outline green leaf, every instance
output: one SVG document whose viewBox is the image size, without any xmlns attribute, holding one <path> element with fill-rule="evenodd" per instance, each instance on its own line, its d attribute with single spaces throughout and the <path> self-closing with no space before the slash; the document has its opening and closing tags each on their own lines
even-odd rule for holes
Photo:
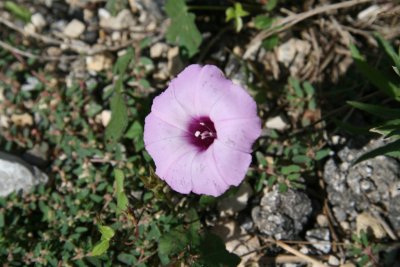
<svg viewBox="0 0 400 267">
<path fill-rule="evenodd" d="M 199 247 L 200 253 L 200 260 L 205 266 L 216 267 L 224 267 L 222 266 L 232 267 L 237 266 L 241 261 L 240 257 L 235 254 L 231 253 L 227 251 L 223 242 L 219 237 L 214 234 L 206 233 Z"/>
<path fill-rule="evenodd" d="M 125 253 L 121 253 L 117 256 L 117 260 L 129 266 L 135 265 L 133 264 L 137 262 L 137 259 L 133 255 Z"/>
<path fill-rule="evenodd" d="M 256 182 L 255 187 L 256 192 L 260 192 L 263 189 L 265 180 L 266 180 L 267 176 L 266 172 L 262 172 Z"/>
<path fill-rule="evenodd" d="M 304 81 L 306 82 L 303 82 L 303 86 L 304 90 L 309 97 L 310 95 L 310 97 L 314 95 L 315 94 L 315 90 L 311 83 L 307 82 L 309 81 Z"/>
<path fill-rule="evenodd" d="M 111 240 L 111 238 L 115 235 L 115 231 L 110 227 L 109 226 L 105 226 L 99 225 L 99 230 L 102 236 L 101 235 L 101 239 L 110 240 Z"/>
<path fill-rule="evenodd" d="M 395 51 L 388 41 L 387 41 L 378 33 L 374 35 L 378 41 L 379 45 L 385 50 L 387 54 L 392 60 L 397 70 L 400 70 L 400 57 Z"/>
<path fill-rule="evenodd" d="M 356 108 L 364 111 L 382 118 L 395 119 L 400 118 L 400 109 L 395 109 L 383 107 L 379 105 L 375 105 L 369 104 L 353 101 L 347 101 L 348 104 Z"/>
<path fill-rule="evenodd" d="M 357 67 L 364 77 L 369 80 L 372 84 L 378 88 L 383 92 L 396 100 L 400 101 L 400 88 L 388 79 L 385 75 L 369 65 L 354 45 L 350 45 L 350 50 L 353 58 Z"/>
<path fill-rule="evenodd" d="M 197 53 L 202 40 L 201 34 L 196 26 L 195 21 L 195 15 L 188 12 L 188 9 L 184 0 L 168 0 L 165 5 L 165 10 L 169 18 L 171 18 L 171 23 L 168 28 L 166 34 L 166 38 L 168 42 L 179 45 L 185 47 L 188 51 L 189 57 L 191 57 Z"/>
<path fill-rule="evenodd" d="M 109 246 L 109 240 L 105 239 L 103 239 L 95 245 L 91 253 L 91 256 L 100 256 L 102 255 L 108 250 Z"/>
<path fill-rule="evenodd" d="M 268 51 L 271 50 L 279 44 L 279 39 L 278 35 L 272 35 L 272 36 L 268 38 L 263 40 L 262 43 L 262 47 L 266 50 Z"/>
<path fill-rule="evenodd" d="M 329 149 L 321 149 L 323 150 L 319 150 L 315 155 L 315 160 L 317 160 L 317 161 L 322 159 L 328 156 L 331 150 Z"/>
<path fill-rule="evenodd" d="M 129 65 L 132 61 L 134 58 L 134 51 L 131 47 L 127 49 L 126 53 L 118 57 L 117 61 L 114 66 L 113 69 L 113 73 L 116 75 L 121 75 L 125 74 L 127 70 Z"/>
<path fill-rule="evenodd" d="M 143 128 L 141 124 L 137 121 L 135 121 L 129 128 L 125 135 L 126 138 L 132 139 L 136 138 L 144 136 L 143 135 Z"/>
<path fill-rule="evenodd" d="M 280 193 L 283 193 L 288 191 L 288 187 L 286 183 L 279 183 L 278 189 Z"/>
<path fill-rule="evenodd" d="M 107 0 L 106 3 L 106 9 L 113 15 L 111 16 L 116 16 L 118 13 L 120 11 L 126 7 L 128 3 L 128 1 L 126 0 Z"/>
<path fill-rule="evenodd" d="M 268 182 L 268 186 L 271 187 L 274 185 L 277 180 L 277 177 L 275 176 L 271 176 L 270 178 L 269 176 Z"/>
<path fill-rule="evenodd" d="M 296 79 L 292 77 L 289 78 L 289 83 L 292 87 L 294 90 L 297 97 L 302 98 L 304 97 L 304 94 L 300 84 L 299 80 Z"/>
<path fill-rule="evenodd" d="M 291 173 L 293 174 L 289 174 L 286 178 L 290 181 L 294 181 L 298 180 L 299 177 L 300 179 L 300 173 Z"/>
<path fill-rule="evenodd" d="M 296 173 L 301 171 L 301 167 L 297 165 L 288 165 L 290 166 L 286 166 L 281 168 L 281 172 L 283 175 L 287 175 L 291 173 Z"/>
<path fill-rule="evenodd" d="M 25 7 L 17 4 L 16 5 L 15 1 L 6 1 L 4 5 L 4 8 L 20 19 L 21 19 L 25 22 L 29 22 L 31 18 L 31 13 L 28 8 Z"/>
<path fill-rule="evenodd" d="M 278 0 L 268 0 L 268 1 L 265 5 L 266 10 L 268 11 L 272 11 L 276 6 L 278 2 Z"/>
<path fill-rule="evenodd" d="M 242 17 L 248 16 L 249 14 L 248 12 L 244 10 L 241 4 L 242 3 L 236 3 L 235 2 L 234 7 L 229 7 L 226 11 L 226 22 L 233 20 L 235 21 L 235 27 L 237 32 L 240 32 L 241 28 L 242 30 L 243 24 Z"/>
<path fill-rule="evenodd" d="M 182 225 L 179 225 L 179 226 L 172 230 L 166 234 L 165 234 L 159 239 L 158 246 L 158 253 L 159 257 L 163 264 L 168 264 L 169 262 L 169 256 L 177 253 L 183 251 L 185 247 L 189 244 L 189 239 L 185 229 L 184 229 Z"/>
<path fill-rule="evenodd" d="M 371 262 L 370 261 L 370 259 L 368 255 L 364 255 L 358 260 L 357 264 L 358 262 L 358 266 L 367 266 L 367 263 Z"/>
<path fill-rule="evenodd" d="M 367 234 L 363 231 L 361 231 L 360 234 L 360 238 L 361 242 L 364 247 L 368 247 L 369 244 Z"/>
<path fill-rule="evenodd" d="M 261 152 L 257 151 L 256 153 L 256 157 L 259 164 L 264 167 L 267 166 L 267 162 L 264 155 Z"/>
<path fill-rule="evenodd" d="M 117 214 L 119 214 L 127 209 L 128 205 L 128 199 L 124 192 L 124 174 L 121 170 L 117 169 L 114 170 L 114 174 L 116 185 L 117 205 Z"/>
<path fill-rule="evenodd" d="M 203 194 L 200 198 L 199 203 L 200 207 L 207 207 L 212 205 L 216 203 L 217 202 L 217 198 L 212 196 L 204 195 Z"/>
<path fill-rule="evenodd" d="M 195 209 L 193 208 L 192 208 L 187 212 L 186 217 L 188 221 L 189 227 L 187 233 L 190 244 L 190 246 L 194 247 L 199 245 L 201 241 L 199 232 L 201 227 L 200 219 Z"/>
<path fill-rule="evenodd" d="M 105 131 L 105 138 L 114 142 L 117 142 L 122 136 L 127 126 L 128 116 L 128 112 L 123 98 L 121 94 L 117 92 L 115 92 L 111 100 L 111 119 Z"/>
<path fill-rule="evenodd" d="M 0 213 L 0 228 L 3 228 L 5 224 L 4 218 L 4 214 L 2 213 Z"/>
<path fill-rule="evenodd" d="M 395 142 L 390 143 L 378 148 L 364 154 L 357 159 L 353 164 L 354 165 L 366 160 L 380 155 L 383 155 L 400 158 L 400 140 L 393 141 Z"/>
<path fill-rule="evenodd" d="M 272 24 L 274 20 L 274 19 L 266 15 L 259 15 L 255 17 L 254 17 L 253 21 L 255 28 L 261 30 L 269 28 Z"/>
<path fill-rule="evenodd" d="M 120 93 L 122 93 L 124 88 L 123 89 L 123 84 L 124 78 L 130 64 L 134 58 L 134 51 L 132 48 L 128 48 L 127 52 L 118 58 L 118 59 L 114 66 L 113 71 L 114 75 L 118 75 L 118 79 L 115 85 L 115 92 Z"/>
<path fill-rule="evenodd" d="M 393 119 L 395 120 L 390 120 L 379 126 L 370 129 L 371 132 L 375 132 L 387 137 L 393 136 L 396 132 L 400 130 L 400 119 Z"/>
</svg>

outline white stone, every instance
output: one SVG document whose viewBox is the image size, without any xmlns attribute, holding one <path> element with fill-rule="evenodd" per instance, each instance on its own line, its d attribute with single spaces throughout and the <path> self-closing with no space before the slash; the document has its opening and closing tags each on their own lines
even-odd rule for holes
<svg viewBox="0 0 400 267">
<path fill-rule="evenodd" d="M 121 38 L 121 32 L 119 31 L 114 31 L 111 35 L 111 39 L 114 41 L 119 41 Z"/>
<path fill-rule="evenodd" d="M 65 28 L 63 32 L 66 36 L 74 39 L 79 37 L 85 30 L 85 24 L 80 21 L 76 19 L 73 19 Z"/>
<path fill-rule="evenodd" d="M 107 126 L 111 119 L 111 111 L 109 110 L 103 110 L 101 114 L 101 118 L 102 124 L 105 128 Z"/>
<path fill-rule="evenodd" d="M 36 13 L 31 16 L 31 22 L 39 32 L 45 27 L 47 23 L 42 14 L 38 13 Z"/>
<path fill-rule="evenodd" d="M 293 75 L 300 71 L 300 68 L 304 66 L 306 56 L 308 55 L 311 50 L 311 44 L 306 41 L 294 38 L 290 38 L 290 40 L 283 44 L 278 47 L 277 52 L 277 56 L 278 62 L 282 63 L 284 66 L 289 67 L 290 73 Z"/>
<path fill-rule="evenodd" d="M 21 86 L 21 90 L 24 91 L 31 91 L 35 90 L 40 83 L 40 82 L 36 77 L 30 76 L 29 76 L 26 81 L 26 83 Z"/>
<path fill-rule="evenodd" d="M 340 263 L 339 259 L 336 257 L 332 255 L 330 255 L 328 261 L 329 265 L 338 266 Z"/>
<path fill-rule="evenodd" d="M 153 58 L 158 58 L 162 56 L 164 52 L 165 53 L 168 49 L 168 46 L 165 44 L 160 42 L 155 44 L 150 48 L 150 57 Z"/>
<path fill-rule="evenodd" d="M 24 32 L 28 33 L 29 34 L 35 33 L 36 31 L 36 27 L 31 23 L 27 23 L 24 27 Z"/>
<path fill-rule="evenodd" d="M 0 114 L 0 127 L 4 128 L 8 128 L 9 126 L 9 119 L 6 115 Z"/>
<path fill-rule="evenodd" d="M 323 215 L 324 214 L 319 214 L 317 217 L 317 222 L 320 227 L 328 227 L 329 224 L 327 216 Z"/>
<path fill-rule="evenodd" d="M 24 114 L 13 114 L 11 117 L 11 122 L 17 126 L 29 126 L 33 125 L 33 119 L 31 115 L 27 113 L 22 113 Z"/>
<path fill-rule="evenodd" d="M 100 71 L 111 68 L 112 64 L 112 59 L 102 54 L 95 54 L 97 55 L 87 57 L 86 60 L 86 66 L 89 71 L 99 72 Z"/>
<path fill-rule="evenodd" d="M 358 12 L 357 19 L 360 20 L 367 20 L 372 18 L 376 18 L 376 17 L 380 12 L 380 7 L 377 5 L 372 5 L 370 6 L 359 13 Z"/>
<path fill-rule="evenodd" d="M 20 159 L 12 155 L 0 152 L 0 197 L 4 197 L 13 192 L 16 192 L 20 190 L 27 192 L 32 189 L 32 187 L 40 183 L 46 182 L 48 178 L 47 176 L 36 168 L 29 165 Z"/>
<path fill-rule="evenodd" d="M 135 25 L 135 20 L 130 10 L 126 9 L 123 10 L 118 13 L 116 17 L 112 17 L 109 13 L 102 9 L 100 9 L 99 12 L 100 22 L 100 26 L 103 28 L 114 30 L 121 30 L 129 28 Z"/>
<path fill-rule="evenodd" d="M 370 214 L 366 212 L 359 214 L 356 219 L 356 227 L 358 236 L 363 230 L 365 234 L 366 232 L 367 234 L 368 230 L 372 230 L 372 232 L 377 239 L 381 239 L 385 237 L 386 236 L 386 232 L 376 218 Z"/>
<path fill-rule="evenodd" d="M 174 47 L 170 49 L 169 50 L 167 56 L 168 60 L 168 64 L 167 65 L 168 71 L 171 76 L 175 76 L 184 68 L 184 64 L 181 59 L 179 53 L 179 47 Z"/>
<path fill-rule="evenodd" d="M 98 11 L 98 16 L 101 17 L 99 18 L 104 20 L 110 18 L 111 16 L 111 15 L 108 10 L 104 9 L 105 8 L 100 8 Z"/>
<path fill-rule="evenodd" d="M 343 230 L 343 231 L 347 231 L 350 230 L 350 226 L 349 222 L 345 221 L 341 221 L 340 224 L 340 225 Z"/>
<path fill-rule="evenodd" d="M 280 130 L 280 131 L 285 130 L 289 128 L 289 126 L 286 119 L 283 115 L 278 115 L 267 120 L 266 124 L 265 124 L 267 129 L 271 129 Z"/>
</svg>

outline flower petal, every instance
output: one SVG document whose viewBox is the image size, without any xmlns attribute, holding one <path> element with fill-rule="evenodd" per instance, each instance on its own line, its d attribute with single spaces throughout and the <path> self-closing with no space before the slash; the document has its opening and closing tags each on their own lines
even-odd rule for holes
<svg viewBox="0 0 400 267">
<path fill-rule="evenodd" d="M 218 140 L 215 140 L 212 146 L 213 155 L 217 169 L 227 184 L 236 186 L 240 184 L 244 179 L 251 161 L 251 154 L 241 152 L 230 148 Z"/>
<path fill-rule="evenodd" d="M 164 121 L 172 125 L 185 131 L 188 124 L 191 118 L 191 116 L 182 106 L 177 100 L 174 94 L 174 91 L 169 88 L 154 99 L 152 107 L 151 112 Z"/>
<path fill-rule="evenodd" d="M 211 120 L 216 124 L 221 120 L 248 119 L 253 118 L 257 118 L 257 107 L 255 102 L 247 92 L 241 87 L 232 83 L 230 87 L 226 90 L 224 90 L 224 94 L 216 104 L 212 108 L 209 112 Z"/>
<path fill-rule="evenodd" d="M 192 163 L 193 163 L 198 152 L 191 150 L 185 153 L 184 153 L 173 162 L 164 176 L 162 177 L 172 189 L 178 192 L 183 194 L 187 194 L 191 192 L 192 188 L 191 169 Z"/>
<path fill-rule="evenodd" d="M 156 166 L 156 172 L 161 178 L 169 166 L 175 159 L 183 153 L 189 150 L 194 150 L 187 141 L 187 133 L 182 130 L 163 121 L 152 113 L 151 113 L 145 118 L 144 137 L 144 141 L 146 149 L 153 159 Z"/>
<path fill-rule="evenodd" d="M 202 194 L 211 195 L 216 197 L 224 193 L 230 186 L 223 180 L 216 167 L 214 159 L 212 153 L 213 153 L 211 147 L 204 152 L 199 152 L 193 161 L 191 170 L 192 178 L 192 184 L 193 186 L 192 191 L 197 194 Z"/>
<path fill-rule="evenodd" d="M 253 144 L 256 139 L 260 136 L 261 132 L 261 120 L 257 117 L 247 119 L 240 119 L 222 120 L 215 123 L 216 132 L 219 140 L 227 146 L 240 151 L 251 153 Z"/>
<path fill-rule="evenodd" d="M 195 105 L 198 116 L 204 115 L 208 115 L 213 106 L 218 102 L 223 95 L 226 90 L 231 86 L 232 82 L 229 80 L 227 80 L 221 70 L 215 66 L 211 65 L 205 65 L 202 69 L 200 75 L 199 84 L 199 88 L 195 96 Z"/>
<path fill-rule="evenodd" d="M 176 100 L 188 114 L 195 116 L 196 112 L 194 108 L 194 102 L 196 91 L 198 91 L 199 85 L 198 87 L 199 74 L 200 76 L 202 66 L 200 65 L 194 64 L 187 67 L 175 78 L 171 81 L 169 87 L 166 89 L 173 93 Z"/>
</svg>

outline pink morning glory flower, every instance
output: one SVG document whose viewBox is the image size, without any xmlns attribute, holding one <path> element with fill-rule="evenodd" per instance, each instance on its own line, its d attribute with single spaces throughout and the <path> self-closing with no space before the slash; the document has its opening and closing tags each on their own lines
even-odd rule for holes
<svg viewBox="0 0 400 267">
<path fill-rule="evenodd" d="M 168 184 L 173 190 L 185 194 L 192 193 L 218 196 L 225 192 L 231 185 L 238 186 L 244 178 L 251 161 L 252 144 L 259 137 L 261 130 L 261 124 L 257 112 L 256 103 L 244 89 L 225 78 L 221 70 L 211 65 L 190 65 L 171 81 L 168 88 L 160 95 L 154 99 L 151 112 L 145 119 L 144 136 L 145 147 L 154 160 L 156 167 L 156 174 Z"/>
</svg>

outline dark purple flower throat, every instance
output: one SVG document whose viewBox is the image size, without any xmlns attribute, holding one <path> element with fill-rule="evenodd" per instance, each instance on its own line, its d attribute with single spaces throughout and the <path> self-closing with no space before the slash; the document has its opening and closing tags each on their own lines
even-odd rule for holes
<svg viewBox="0 0 400 267">
<path fill-rule="evenodd" d="M 189 125 L 188 129 L 189 135 L 189 142 L 196 147 L 201 150 L 206 150 L 214 141 L 217 136 L 216 130 L 213 123 L 210 118 L 206 116 L 203 116 L 196 119 L 192 119 L 192 120 Z"/>
</svg>

